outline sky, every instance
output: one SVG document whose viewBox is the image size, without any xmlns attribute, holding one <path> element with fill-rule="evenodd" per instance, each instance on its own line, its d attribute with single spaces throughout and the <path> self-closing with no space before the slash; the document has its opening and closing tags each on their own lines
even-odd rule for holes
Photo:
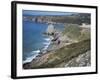
<svg viewBox="0 0 100 80">
<path fill-rule="evenodd" d="M 62 14 L 62 16 L 66 15 L 70 15 L 74 13 L 66 12 L 60 12 L 48 11 L 41 11 L 29 10 L 23 10 L 23 15 L 27 15 L 36 16 L 61 16 Z"/>
</svg>

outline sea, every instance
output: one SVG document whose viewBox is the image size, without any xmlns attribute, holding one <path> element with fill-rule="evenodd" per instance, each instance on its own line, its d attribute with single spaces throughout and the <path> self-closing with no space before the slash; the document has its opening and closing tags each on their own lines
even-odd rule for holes
<svg viewBox="0 0 100 80">
<path fill-rule="evenodd" d="M 23 63 L 31 62 L 35 57 L 36 59 L 36 56 L 38 56 L 41 50 L 42 48 L 42 50 L 46 50 L 49 46 L 51 42 L 50 38 L 48 37 L 50 36 L 43 35 L 44 31 L 45 33 L 48 27 L 48 24 L 44 23 L 40 23 L 29 21 L 23 21 Z M 53 26 L 56 26 L 54 27 L 59 29 L 60 29 L 60 30 L 64 28 L 65 27 L 61 24 L 57 24 Z"/>
</svg>

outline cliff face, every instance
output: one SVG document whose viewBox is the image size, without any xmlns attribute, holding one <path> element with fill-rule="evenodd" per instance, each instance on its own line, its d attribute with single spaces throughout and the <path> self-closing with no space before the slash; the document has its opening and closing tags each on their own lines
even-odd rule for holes
<svg viewBox="0 0 100 80">
<path fill-rule="evenodd" d="M 49 36 L 53 37 L 53 40 L 51 40 L 52 42 L 50 50 L 48 49 L 45 54 L 41 54 L 34 59 L 29 63 L 25 63 L 23 66 L 24 69 L 28 69 L 43 68 L 49 68 L 70 67 L 79 67 L 90 66 L 91 64 L 91 39 L 90 35 L 91 37 L 90 30 L 90 24 L 89 27 L 84 27 L 87 25 L 85 25 L 81 27 L 78 25 L 82 23 L 83 22 L 79 20 L 83 18 L 78 15 L 74 15 L 72 16 L 46 16 L 30 17 L 28 15 L 27 19 L 32 21 L 32 20 L 36 22 L 40 22 L 41 24 L 41 22 L 46 23 L 50 22 L 57 23 L 64 23 L 65 27 L 64 31 L 60 32 L 58 31 L 59 36 L 55 37 L 54 36 L 55 33 L 52 34 L 51 33 L 56 31 L 53 31 L 53 26 L 51 24 L 47 31 L 50 35 Z M 54 41 L 56 42 L 59 38 L 60 43 L 58 44 L 54 43 Z M 86 24 L 87 23 L 89 24 L 90 22 L 86 20 Z M 87 20 L 87 15 L 84 19 L 84 22 L 86 18 Z M 88 16 L 88 20 L 90 20 L 90 16 Z M 83 13 L 82 16 L 84 16 Z M 74 23 L 76 24 L 71 24 Z"/>
<path fill-rule="evenodd" d="M 46 33 L 50 34 L 54 33 L 54 27 L 51 23 L 50 25 L 49 23 Z"/>
<path fill-rule="evenodd" d="M 77 66 L 78 67 L 83 66 L 87 66 L 88 64 L 89 63 L 90 63 L 90 56 L 88 51 L 90 50 L 90 40 L 83 40 L 85 41 L 76 42 L 78 43 L 73 43 L 69 45 L 67 45 L 55 51 L 51 51 L 47 53 L 42 55 L 36 59 L 31 62 L 27 64 L 24 64 L 24 69 L 28 69 L 41 68 L 48 68 L 67 67 L 69 66 L 73 67 Z M 89 61 L 88 63 L 84 60 L 86 60 Z"/>
<path fill-rule="evenodd" d="M 77 13 L 77 16 L 76 14 L 63 16 L 31 16 L 27 15 L 23 17 L 23 20 L 26 21 L 30 21 L 44 23 L 52 22 L 55 23 L 66 23 L 79 24 L 85 23 L 90 24 L 91 19 L 90 21 L 91 15 L 86 13 L 87 14 L 83 13 L 85 14 Z"/>
<path fill-rule="evenodd" d="M 83 54 L 82 54 L 68 62 L 65 66 L 66 67 L 78 67 L 91 66 L 91 53 L 92 52 L 88 51 L 86 52 Z"/>
<path fill-rule="evenodd" d="M 91 53 L 92 52 L 88 51 L 84 53 L 79 55 L 79 56 L 76 57 L 69 61 L 70 62 L 60 64 L 59 66 L 62 67 L 80 67 L 91 66 Z"/>
</svg>

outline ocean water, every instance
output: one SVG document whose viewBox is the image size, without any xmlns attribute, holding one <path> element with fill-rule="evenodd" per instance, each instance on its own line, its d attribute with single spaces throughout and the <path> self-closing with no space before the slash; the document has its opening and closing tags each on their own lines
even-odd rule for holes
<svg viewBox="0 0 100 80">
<path fill-rule="evenodd" d="M 37 56 L 40 51 L 40 50 L 44 48 L 44 49 L 48 49 L 47 48 L 50 43 L 50 40 L 48 36 L 44 36 L 43 33 L 44 32 L 45 32 L 47 28 L 47 24 L 40 23 L 36 23 L 27 21 L 23 21 L 23 62 L 26 63 L 24 62 L 29 62 L 34 58 Z"/>
<path fill-rule="evenodd" d="M 45 32 L 46 32 L 48 25 L 44 23 L 37 23 L 29 21 L 23 21 L 23 63 L 30 62 L 38 55 L 39 55 L 40 50 L 43 49 L 41 50 L 46 50 L 50 44 L 51 41 L 49 37 L 42 34 Z M 54 24 L 55 28 L 63 29 L 64 28 L 60 25 L 55 25 Z"/>
</svg>

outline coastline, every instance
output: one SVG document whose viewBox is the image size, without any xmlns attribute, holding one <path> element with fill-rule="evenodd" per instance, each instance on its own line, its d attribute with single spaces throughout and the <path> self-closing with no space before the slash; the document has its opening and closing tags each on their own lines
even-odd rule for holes
<svg viewBox="0 0 100 80">
<path fill-rule="evenodd" d="M 82 55 L 89 51 L 90 51 L 90 40 L 85 40 L 83 41 L 82 41 L 74 43 L 64 46 L 60 48 L 55 51 L 53 50 L 54 51 L 50 51 L 44 54 L 41 54 L 34 59 L 29 63 L 27 63 L 23 64 L 23 68 L 26 69 L 31 69 L 46 68 L 52 68 L 50 67 L 54 68 L 52 67 L 56 68 L 54 67 L 60 67 L 64 64 L 63 63 L 67 65 L 69 62 L 70 60 L 72 64 L 73 62 L 72 58 L 73 59 L 76 58 L 77 59 L 79 55 Z M 85 59 L 84 55 L 83 58 L 80 60 L 78 61 L 83 61 L 85 63 L 84 61 Z M 62 51 L 65 51 L 67 53 L 62 53 Z M 86 56 L 90 54 L 88 52 Z M 83 46 L 79 46 L 82 45 L 83 44 Z M 68 53 L 71 52 L 70 54 Z M 85 47 L 86 45 L 86 49 Z M 81 48 L 81 52 L 80 50 Z M 77 51 L 78 49 L 78 53 Z M 73 49 L 75 50 L 72 50 Z M 81 66 L 81 63 L 80 64 Z"/>
<path fill-rule="evenodd" d="M 26 64 L 31 62 L 31 61 L 44 54 L 47 52 L 48 52 L 48 48 L 51 44 L 51 41 L 49 36 L 47 39 L 46 37 L 47 43 L 44 44 L 46 45 L 42 48 L 35 51 L 33 51 L 30 53 L 35 52 L 35 54 L 33 54 L 33 56 L 28 57 L 24 62 L 23 60 L 23 64 Z"/>
<path fill-rule="evenodd" d="M 36 57 L 30 62 L 23 64 L 23 68 L 26 69 L 31 69 L 46 68 L 51 68 L 58 67 L 62 66 L 62 62 L 63 63 L 67 65 L 68 61 L 72 60 L 71 62 L 72 64 L 74 60 L 71 59 L 74 59 L 76 56 L 76 60 L 78 57 L 77 56 L 84 54 L 87 52 L 88 52 L 85 56 L 86 56 L 90 53 L 88 51 L 90 51 L 90 35 L 88 34 L 90 30 L 87 28 L 81 28 L 80 30 L 80 27 L 76 25 L 72 24 L 74 25 L 69 25 L 69 27 L 66 27 L 65 30 L 66 32 L 64 33 L 63 31 L 62 33 L 57 31 L 58 32 L 56 32 L 52 34 L 45 33 L 45 34 L 43 32 L 43 36 L 44 35 L 48 35 L 49 38 L 52 37 L 54 38 L 50 39 L 50 43 L 46 49 L 44 50 L 40 50 L 40 51 Z M 85 57 L 83 57 L 83 60 L 79 60 L 81 62 L 82 61 L 84 61 Z M 72 36 L 72 38 L 68 36 L 68 35 Z M 74 34 L 77 33 L 78 33 L 78 35 Z M 80 63 L 79 67 L 82 64 Z M 74 29 L 76 30 L 72 30 L 72 28 Z M 69 33 L 71 34 L 68 34 Z M 89 56 L 90 58 L 90 55 Z M 80 56 L 79 58 L 80 59 Z M 89 64 L 90 66 L 90 63 Z"/>
</svg>

